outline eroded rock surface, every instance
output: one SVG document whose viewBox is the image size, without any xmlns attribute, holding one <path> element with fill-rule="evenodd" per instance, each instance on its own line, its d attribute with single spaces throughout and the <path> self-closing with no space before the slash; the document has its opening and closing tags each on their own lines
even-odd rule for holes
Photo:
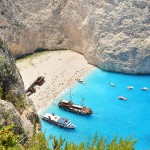
<svg viewBox="0 0 150 150">
<path fill-rule="evenodd" d="M 30 0 L 7 0 L 9 1 L 2 0 L 0 3 L 0 32 L 6 42 L 15 56 L 19 56 L 25 54 L 34 52 L 37 49 L 71 49 L 83 54 L 89 63 L 93 64 L 105 70 L 136 74 L 137 73 L 146 74 L 150 73 L 150 1 L 148 0 L 86 0 L 44 0 L 40 1 Z"/>
<path fill-rule="evenodd" d="M 9 125 L 13 123 L 16 127 L 15 129 L 15 133 L 20 134 L 29 135 L 26 133 L 32 133 L 33 131 L 33 126 L 36 121 L 38 126 L 40 131 L 40 122 L 37 114 L 31 100 L 27 97 L 25 95 L 24 87 L 21 76 L 20 75 L 15 65 L 15 63 L 14 59 L 10 53 L 8 49 L 1 39 L 0 40 L 0 127 L 3 126 Z"/>
</svg>

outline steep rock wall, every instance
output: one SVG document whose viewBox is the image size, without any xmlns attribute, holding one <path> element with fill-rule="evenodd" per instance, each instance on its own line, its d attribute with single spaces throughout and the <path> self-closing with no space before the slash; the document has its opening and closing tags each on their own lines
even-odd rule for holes
<svg viewBox="0 0 150 150">
<path fill-rule="evenodd" d="M 0 32 L 3 36 L 3 38 L 8 44 L 14 55 L 15 56 L 19 56 L 28 53 L 33 53 L 37 48 L 50 49 L 73 49 L 73 50 L 83 54 L 89 63 L 93 64 L 105 70 L 113 71 L 136 74 L 137 73 L 150 74 L 150 5 L 150 1 L 146 0 L 86 0 L 44 0 L 40 1 L 30 0 L 9 0 L 7 1 L 3 0 L 0 4 L 0 9 L 1 13 L 0 18 Z"/>
<path fill-rule="evenodd" d="M 15 62 L 8 49 L 5 45 L 1 39 L 0 40 L 0 127 L 3 126 L 9 125 L 12 123 L 16 126 L 15 133 L 27 135 L 27 132 L 31 134 L 33 130 L 33 125 L 36 118 L 37 126 L 37 130 L 40 130 L 40 122 L 37 114 L 31 100 L 27 97 L 26 98 L 23 83 L 20 75 L 15 65 Z"/>
</svg>

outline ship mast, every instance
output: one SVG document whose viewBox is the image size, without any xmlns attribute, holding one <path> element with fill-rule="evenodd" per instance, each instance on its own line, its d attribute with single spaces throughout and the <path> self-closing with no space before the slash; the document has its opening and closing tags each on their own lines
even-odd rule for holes
<svg viewBox="0 0 150 150">
<path fill-rule="evenodd" d="M 82 107 L 83 105 L 83 101 L 84 103 L 85 98 L 82 98 L 81 105 Z"/>
<path fill-rule="evenodd" d="M 72 95 L 73 95 L 71 91 L 71 88 L 70 91 L 70 100 L 72 103 Z"/>
</svg>

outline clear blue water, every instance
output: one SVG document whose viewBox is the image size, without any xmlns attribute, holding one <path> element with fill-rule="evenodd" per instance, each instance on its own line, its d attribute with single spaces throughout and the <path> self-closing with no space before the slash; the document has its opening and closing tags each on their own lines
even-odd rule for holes
<svg viewBox="0 0 150 150">
<path fill-rule="evenodd" d="M 110 141 L 117 133 L 119 137 L 128 137 L 134 135 L 133 139 L 139 139 L 135 146 L 136 150 L 145 150 L 150 149 L 150 75 L 144 76 L 139 75 L 135 76 L 106 72 L 96 69 L 88 75 L 84 80 L 87 81 L 85 85 L 78 83 L 71 89 L 73 95 L 72 99 L 74 103 L 80 104 L 82 96 L 85 98 L 84 105 L 91 108 L 95 114 L 88 116 L 82 116 L 64 111 L 58 108 L 57 103 L 58 105 L 59 100 L 53 105 L 45 109 L 42 113 L 48 112 L 50 113 L 54 112 L 56 114 L 67 118 L 76 125 L 76 130 L 68 130 L 57 127 L 50 124 L 41 120 L 43 133 L 46 129 L 45 135 L 49 138 L 49 135 L 54 135 L 59 138 L 61 136 L 69 141 L 73 141 L 77 144 L 82 141 L 86 142 L 89 136 L 93 137 L 96 131 L 98 131 L 98 136 L 103 135 L 109 139 Z M 66 99 L 70 99 L 70 92 L 66 92 L 61 98 Z M 129 99 L 126 101 L 122 101 L 117 98 L 120 94 L 121 95 Z M 135 87 L 135 90 L 127 90 L 126 87 L 131 85 Z M 149 91 L 142 91 L 141 87 L 145 86 L 149 88 Z M 117 87 L 113 87 L 108 84 L 112 81 Z"/>
</svg>

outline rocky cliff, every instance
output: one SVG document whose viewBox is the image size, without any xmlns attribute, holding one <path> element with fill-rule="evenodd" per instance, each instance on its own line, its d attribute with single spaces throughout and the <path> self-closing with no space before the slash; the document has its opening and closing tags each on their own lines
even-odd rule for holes
<svg viewBox="0 0 150 150">
<path fill-rule="evenodd" d="M 28 133 L 32 134 L 34 122 L 36 121 L 40 131 L 40 122 L 34 107 L 30 99 L 25 96 L 25 93 L 23 83 L 20 75 L 15 65 L 15 62 L 8 49 L 2 41 L 1 39 L 0 42 L 0 127 L 3 126 L 9 125 L 13 123 L 15 126 L 15 133 L 25 135 L 28 137 Z M 24 140 L 26 139 L 25 137 Z"/>
<path fill-rule="evenodd" d="M 89 63 L 93 64 L 105 70 L 113 71 L 136 74 L 137 73 L 146 74 L 150 73 L 150 0 L 76 0 L 35 0 L 1 0 L 0 5 L 0 32 L 4 41 L 6 41 L 14 55 L 14 56 L 18 56 L 33 52 L 38 49 L 71 49 L 83 54 Z"/>
</svg>

